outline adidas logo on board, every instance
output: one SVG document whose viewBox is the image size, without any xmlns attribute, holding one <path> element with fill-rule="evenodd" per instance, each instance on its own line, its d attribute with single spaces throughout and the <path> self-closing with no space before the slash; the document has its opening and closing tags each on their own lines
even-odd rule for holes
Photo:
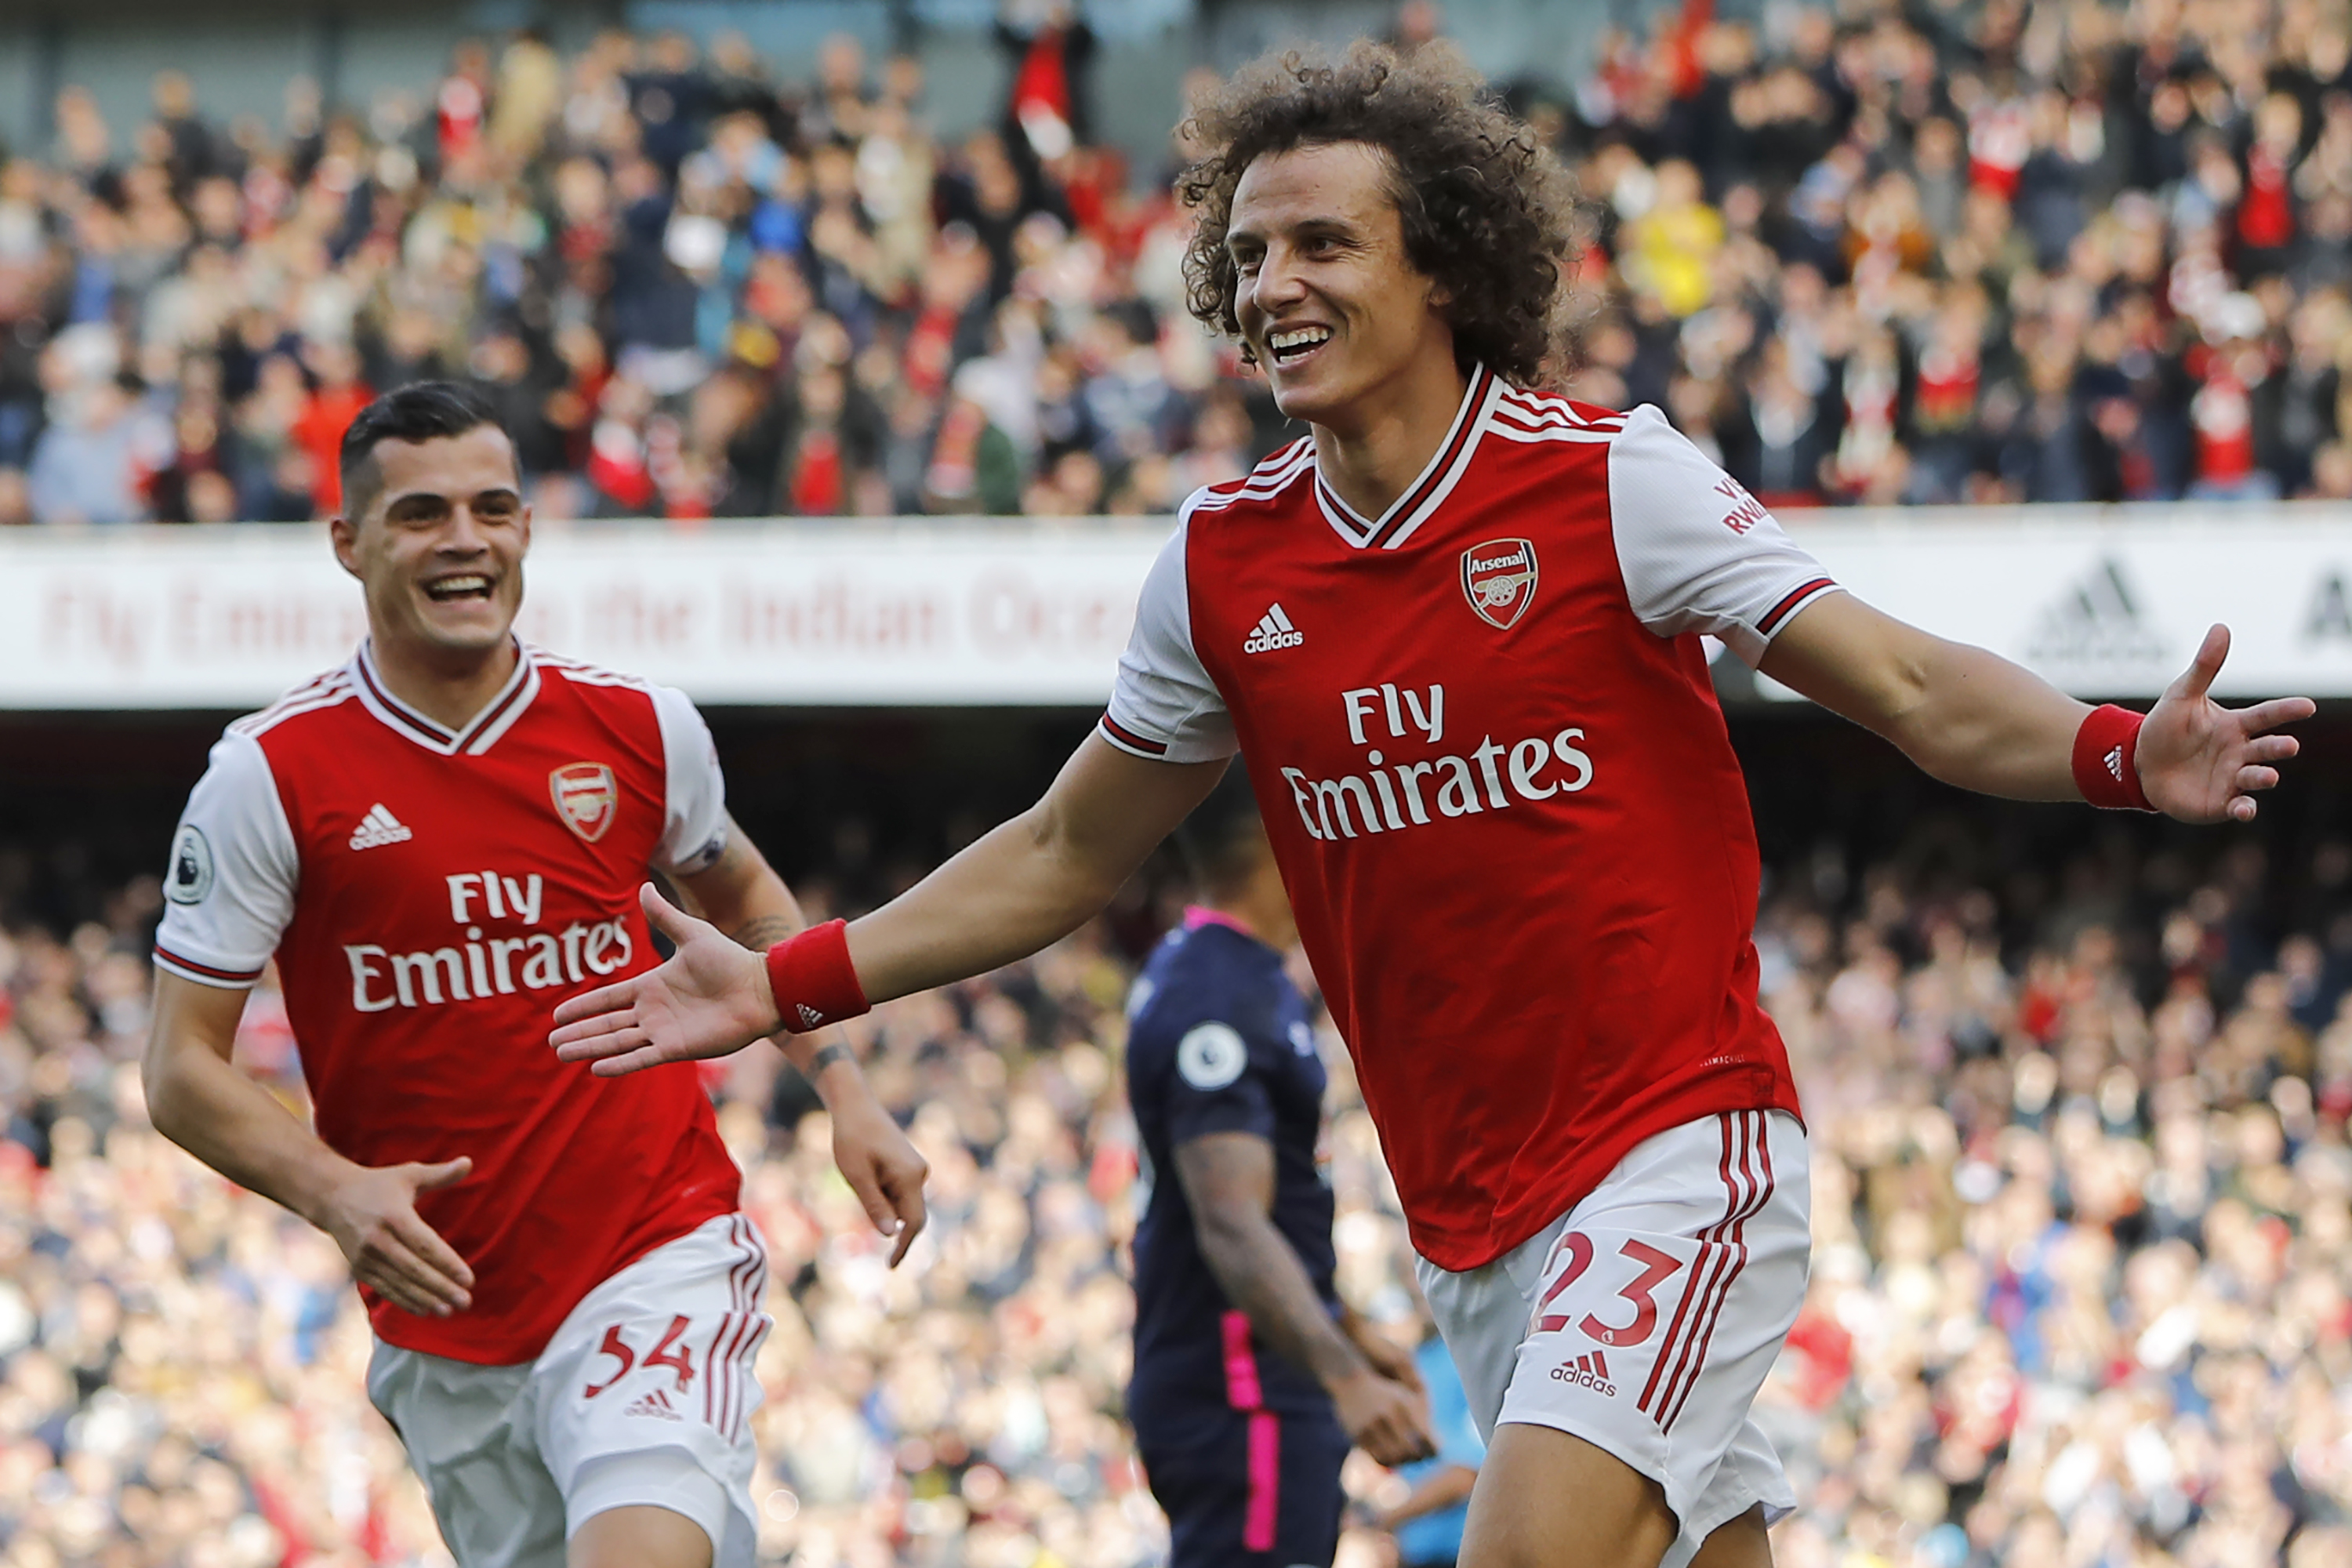
<svg viewBox="0 0 2352 1568">
<path fill-rule="evenodd" d="M 349 847 L 353 850 L 362 850 L 408 840 L 414 837 L 412 830 L 398 821 L 382 803 L 375 804 L 362 820 L 349 840 Z"/>
</svg>

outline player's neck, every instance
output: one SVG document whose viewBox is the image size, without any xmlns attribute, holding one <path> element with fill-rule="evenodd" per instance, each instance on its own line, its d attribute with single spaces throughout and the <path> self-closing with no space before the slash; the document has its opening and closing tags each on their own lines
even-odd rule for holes
<svg viewBox="0 0 2352 1568">
<path fill-rule="evenodd" d="M 1454 363 L 1449 342 L 1442 355 L 1425 354 L 1332 419 L 1312 426 L 1318 472 L 1341 499 L 1363 517 L 1377 519 L 1414 482 L 1442 445 L 1466 393 L 1467 378 Z"/>
<path fill-rule="evenodd" d="M 414 710 L 453 731 L 462 730 L 503 688 L 515 671 L 520 649 L 511 635 L 484 651 L 430 648 L 379 636 L 371 637 L 370 650 L 377 675 L 391 694 Z"/>
</svg>

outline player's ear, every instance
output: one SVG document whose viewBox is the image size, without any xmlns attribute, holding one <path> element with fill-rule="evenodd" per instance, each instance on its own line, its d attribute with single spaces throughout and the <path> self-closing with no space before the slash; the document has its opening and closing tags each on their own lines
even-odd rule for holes
<svg viewBox="0 0 2352 1568">
<path fill-rule="evenodd" d="M 336 560 L 345 572 L 355 578 L 362 576 L 356 558 L 356 540 L 358 525 L 347 514 L 339 513 L 330 520 L 330 536 Z"/>
</svg>

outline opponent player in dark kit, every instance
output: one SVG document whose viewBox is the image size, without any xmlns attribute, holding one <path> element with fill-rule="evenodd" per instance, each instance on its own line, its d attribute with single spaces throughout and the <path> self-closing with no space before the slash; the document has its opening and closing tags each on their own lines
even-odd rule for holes
<svg viewBox="0 0 2352 1568">
<path fill-rule="evenodd" d="M 1196 492 L 1147 581 L 1108 712 L 1040 802 L 855 924 L 819 927 L 754 958 L 714 931 L 648 905 L 680 946 L 667 964 L 559 1007 L 558 1051 L 609 1072 L 731 1050 L 778 1027 L 807 1028 L 1028 954 L 1089 919 L 1208 790 L 1235 751 L 1245 756 L 1309 959 L 1354 1062 L 1419 1253 L 1423 1288 L 1490 1447 L 1474 1488 L 1461 1562 L 1472 1568 L 1766 1564 L 1769 1523 L 1794 1505 L 1780 1460 L 1748 1413 L 1803 1297 L 1808 1247 L 1807 1149 L 1784 1048 L 1757 999 L 1758 856 L 1745 787 L 1710 681 L 1701 637 L 1889 740 L 1941 781 L 2008 797 L 2160 810 L 2186 822 L 2246 821 L 2297 742 L 2271 731 L 2315 710 L 2301 698 L 2226 711 L 2206 695 L 2229 646 L 2219 626 L 2150 713 L 2084 707 L 2015 665 L 1892 620 L 1842 590 L 1759 504 L 1647 405 L 1618 413 L 1543 394 L 1571 226 L 1556 165 L 1452 52 L 1357 47 L 1338 61 L 1260 60 L 1195 112 L 1202 159 L 1179 183 L 1197 218 L 1188 271 L 1196 314 L 1243 342 L 1303 437 L 1241 480 Z"/>
<path fill-rule="evenodd" d="M 1172 1568 L 1306 1568 L 1332 1562 L 1342 1508 L 1340 1467 L 1352 1442 L 1386 1465 L 1402 1464 L 1433 1452 L 1409 1355 L 1367 1331 L 1336 1297 L 1332 1195 L 1318 1160 L 1326 1081 L 1305 998 L 1283 970 L 1297 928 L 1245 777 L 1236 769 L 1177 830 L 1201 900 L 1147 962 L 1129 1004 L 1128 1082 L 1149 1172 L 1149 1199 L 1135 1238 L 1136 1353 L 1129 1405 L 1146 1475 L 1172 1527 Z"/>
</svg>

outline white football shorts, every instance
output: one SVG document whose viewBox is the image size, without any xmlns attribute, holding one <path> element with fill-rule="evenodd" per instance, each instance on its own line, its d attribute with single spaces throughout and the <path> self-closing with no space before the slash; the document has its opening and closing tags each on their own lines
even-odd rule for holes
<svg viewBox="0 0 2352 1568">
<path fill-rule="evenodd" d="M 1549 1426 L 1586 1440 L 1659 1482 L 1681 1530 L 1662 1568 L 1684 1568 L 1713 1531 L 1761 1503 L 1769 1522 L 1792 1510 L 1795 1502 L 1777 1454 L 1748 1412 L 1806 1296 L 1810 1247 L 1808 1152 L 1801 1124 L 1783 1111 L 1738 1111 L 1686 1123 L 1638 1143 L 1595 1190 L 1533 1238 L 1487 1265 L 1457 1274 L 1420 1259 L 1417 1273 L 1484 1436 L 1506 1422 Z"/>
<path fill-rule="evenodd" d="M 480 1366 L 378 1342 L 367 1376 L 370 1398 L 397 1430 L 427 1491 L 446 1542 L 461 1568 L 563 1568 L 567 1539 L 593 1515 L 621 1506 L 654 1505 L 690 1518 L 710 1538 L 714 1568 L 752 1568 L 757 1534 L 749 1495 L 756 1455 L 749 1420 L 763 1398 L 752 1364 L 772 1321 L 761 1308 L 768 1280 L 766 1255 L 754 1225 L 740 1213 L 720 1216 L 646 1255 L 603 1281 L 572 1309 L 535 1363 Z"/>
</svg>

